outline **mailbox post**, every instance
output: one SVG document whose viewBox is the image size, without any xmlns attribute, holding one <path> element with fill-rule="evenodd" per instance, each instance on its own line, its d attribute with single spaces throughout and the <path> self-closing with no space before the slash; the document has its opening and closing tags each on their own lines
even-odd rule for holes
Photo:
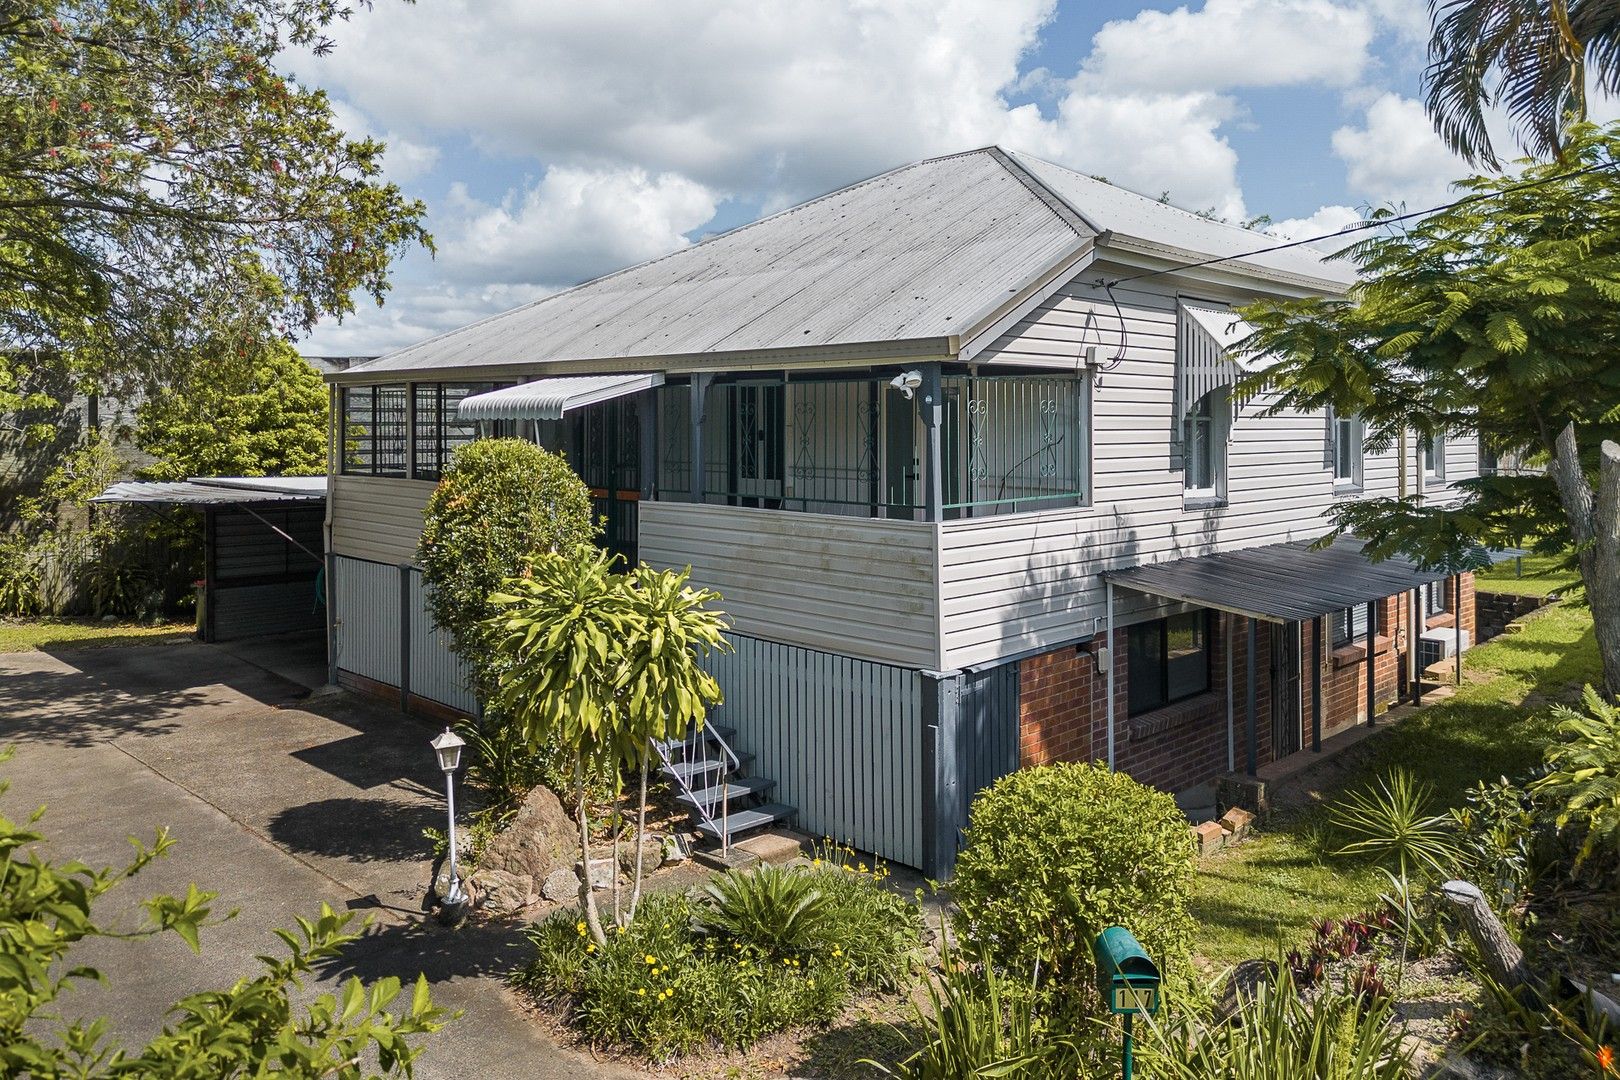
<svg viewBox="0 0 1620 1080">
<path fill-rule="evenodd" d="M 1136 1014 L 1156 1015 L 1159 1007 L 1161 977 L 1157 967 L 1131 932 L 1121 925 L 1106 928 L 1096 939 L 1093 946 L 1099 990 L 1110 1012 L 1123 1017 L 1123 1045 L 1122 1060 L 1124 1080 L 1133 1080 L 1133 1019 Z"/>
</svg>

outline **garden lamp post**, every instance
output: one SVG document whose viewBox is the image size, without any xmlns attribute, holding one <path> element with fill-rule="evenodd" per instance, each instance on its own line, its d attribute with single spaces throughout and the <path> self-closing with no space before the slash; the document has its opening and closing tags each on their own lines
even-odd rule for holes
<svg viewBox="0 0 1620 1080">
<path fill-rule="evenodd" d="M 464 903 L 467 898 L 461 886 L 457 864 L 454 792 L 454 774 L 458 767 L 465 742 L 448 727 L 431 742 L 440 768 L 445 774 L 448 812 L 448 849 L 449 881 L 444 898 L 445 907 L 454 909 Z"/>
</svg>

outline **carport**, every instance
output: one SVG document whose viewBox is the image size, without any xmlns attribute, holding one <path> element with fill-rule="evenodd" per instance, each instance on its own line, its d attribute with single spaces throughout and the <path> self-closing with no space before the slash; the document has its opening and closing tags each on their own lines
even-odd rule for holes
<svg viewBox="0 0 1620 1080">
<path fill-rule="evenodd" d="M 100 505 L 181 506 L 201 511 L 203 519 L 204 571 L 199 597 L 198 634 L 206 642 L 227 641 L 323 628 L 325 623 L 323 524 L 327 493 L 325 476 L 273 478 L 209 477 L 173 482 L 120 482 L 90 501 Z"/>
</svg>

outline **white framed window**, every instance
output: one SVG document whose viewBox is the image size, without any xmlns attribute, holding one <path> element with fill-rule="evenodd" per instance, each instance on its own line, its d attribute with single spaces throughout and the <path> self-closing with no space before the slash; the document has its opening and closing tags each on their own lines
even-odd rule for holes
<svg viewBox="0 0 1620 1080">
<path fill-rule="evenodd" d="M 1227 412 L 1224 391 L 1212 391 L 1194 404 L 1184 419 L 1183 444 L 1184 493 L 1188 503 L 1204 503 L 1219 502 L 1224 496 L 1225 480 Z"/>
<path fill-rule="evenodd" d="M 1343 489 L 1359 489 L 1362 484 L 1363 471 L 1362 464 L 1362 423 L 1359 417 L 1336 415 L 1332 417 L 1332 467 L 1335 487 Z"/>
<path fill-rule="evenodd" d="M 1423 470 L 1426 478 L 1443 479 L 1445 474 L 1445 437 L 1439 433 L 1423 441 Z"/>
</svg>

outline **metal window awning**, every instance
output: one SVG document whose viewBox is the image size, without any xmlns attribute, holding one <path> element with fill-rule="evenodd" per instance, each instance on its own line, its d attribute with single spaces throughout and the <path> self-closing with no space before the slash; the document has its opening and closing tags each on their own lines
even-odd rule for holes
<svg viewBox="0 0 1620 1080">
<path fill-rule="evenodd" d="M 1362 541 L 1342 536 L 1329 546 L 1319 549 L 1306 542 L 1293 542 L 1187 558 L 1104 573 L 1110 584 L 1166 599 L 1189 603 L 1272 623 L 1306 621 L 1448 578 L 1454 570 L 1422 568 L 1416 563 L 1394 557 L 1377 563 L 1364 555 Z M 1486 552 L 1479 552 L 1478 563 L 1489 561 Z"/>
<path fill-rule="evenodd" d="M 205 508 L 267 503 L 316 502 L 324 500 L 327 494 L 327 478 L 323 476 L 309 477 L 241 477 L 191 478 L 183 481 L 165 482 L 126 481 L 114 484 L 89 501 L 95 504 L 185 505 Z"/>
<path fill-rule="evenodd" d="M 1249 358 L 1232 354 L 1235 347 L 1254 332 L 1254 327 L 1229 310 L 1182 300 L 1178 304 L 1177 396 L 1180 415 L 1185 415 L 1196 403 L 1213 390 L 1234 385 L 1240 377 L 1262 366 Z"/>
<path fill-rule="evenodd" d="M 557 420 L 572 410 L 612 400 L 662 385 L 665 379 L 662 372 L 586 376 L 564 376 L 547 378 L 466 397 L 459 404 L 458 419 L 474 421 L 509 420 Z"/>
</svg>

